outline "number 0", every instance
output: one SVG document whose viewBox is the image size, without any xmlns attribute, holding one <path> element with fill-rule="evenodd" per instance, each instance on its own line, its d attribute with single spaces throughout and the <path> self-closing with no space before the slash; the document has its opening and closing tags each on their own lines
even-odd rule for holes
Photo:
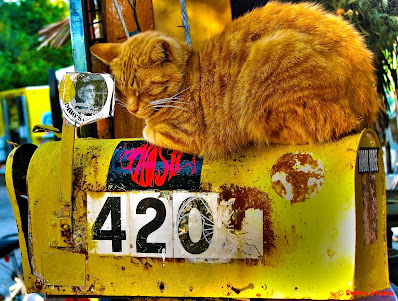
<svg viewBox="0 0 398 301">
<path fill-rule="evenodd" d="M 179 209 L 177 219 L 178 236 L 183 247 L 186 251 L 192 254 L 200 254 L 206 251 L 209 247 L 213 237 L 214 229 L 214 225 L 213 216 L 208 204 L 203 198 L 197 197 L 190 197 L 183 201 Z M 189 232 L 189 214 L 194 207 L 200 212 L 202 221 L 202 233 L 200 239 L 196 242 L 192 241 Z"/>
</svg>

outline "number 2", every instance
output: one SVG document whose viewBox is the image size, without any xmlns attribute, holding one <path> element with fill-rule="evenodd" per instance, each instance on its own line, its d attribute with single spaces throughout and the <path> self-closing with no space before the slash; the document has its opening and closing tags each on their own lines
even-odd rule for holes
<svg viewBox="0 0 398 301">
<path fill-rule="evenodd" d="M 139 253 L 162 253 L 162 249 L 165 249 L 166 245 L 165 243 L 148 243 L 147 239 L 149 235 L 161 227 L 165 220 L 166 216 L 166 208 L 162 201 L 156 198 L 145 198 L 138 203 L 136 211 L 137 214 L 145 214 L 148 208 L 152 208 L 156 210 L 156 214 L 155 218 L 144 226 L 138 231 L 136 243 L 137 251 Z"/>
</svg>

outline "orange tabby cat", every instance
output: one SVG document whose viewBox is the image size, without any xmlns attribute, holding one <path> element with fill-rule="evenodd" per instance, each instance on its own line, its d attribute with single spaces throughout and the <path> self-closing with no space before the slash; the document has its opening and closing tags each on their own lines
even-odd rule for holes
<svg viewBox="0 0 398 301">
<path fill-rule="evenodd" d="M 327 13 L 318 6 L 309 3 L 293 4 L 270 2 L 265 7 L 254 10 L 229 24 L 223 31 L 210 39 L 197 51 L 161 33 L 152 31 L 142 33 L 132 37 L 123 44 L 99 44 L 92 47 L 92 53 L 110 66 L 111 72 L 115 75 L 116 85 L 127 108 L 133 114 L 145 120 L 144 138 L 160 146 L 213 158 L 226 156 L 236 152 L 251 144 L 264 145 L 272 143 L 289 144 L 318 143 L 335 140 L 346 134 L 359 131 L 374 124 L 381 106 L 376 93 L 372 54 L 368 51 L 360 34 L 350 25 L 341 18 Z"/>
</svg>

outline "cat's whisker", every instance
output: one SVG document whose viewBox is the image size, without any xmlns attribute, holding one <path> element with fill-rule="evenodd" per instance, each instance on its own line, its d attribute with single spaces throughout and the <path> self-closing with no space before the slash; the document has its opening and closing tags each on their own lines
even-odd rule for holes
<svg viewBox="0 0 398 301">
<path fill-rule="evenodd" d="M 190 89 L 191 87 L 192 86 L 188 87 L 185 89 L 184 89 L 177 93 L 172 96 L 172 97 L 177 96 L 186 91 Z"/>
<path fill-rule="evenodd" d="M 123 104 L 125 103 L 121 100 L 117 98 L 115 98 L 115 102 L 117 103 L 121 103 Z"/>
<path fill-rule="evenodd" d="M 116 105 L 118 105 L 122 107 L 126 107 L 127 108 L 126 104 L 120 100 L 118 99 L 116 99 L 115 104 Z"/>
<path fill-rule="evenodd" d="M 175 103 L 184 104 L 190 104 L 189 102 L 179 101 L 172 100 L 168 99 L 161 99 L 159 100 L 153 101 L 149 103 L 149 105 L 166 104 L 171 104 Z"/>
<path fill-rule="evenodd" d="M 159 107 L 173 107 L 186 109 L 183 107 L 171 104 L 156 104 L 158 105 L 154 105 L 150 107 L 156 107 L 154 108 Z"/>
<path fill-rule="evenodd" d="M 165 107 L 173 108 L 177 108 L 183 110 L 188 111 L 187 109 L 182 107 L 169 105 L 158 105 L 150 107 L 154 109 L 161 108 L 167 108 Z"/>
<path fill-rule="evenodd" d="M 152 100 L 156 102 L 157 101 L 168 100 L 177 99 L 181 100 L 185 99 L 185 98 L 173 96 L 169 96 L 171 97 L 162 98 L 160 99 Z"/>
<path fill-rule="evenodd" d="M 187 99 L 183 97 L 179 97 L 175 95 L 168 97 L 155 100 L 154 101 L 170 100 L 178 99 L 179 100 L 183 100 Z"/>
<path fill-rule="evenodd" d="M 180 82 L 180 80 L 177 81 L 173 83 L 169 83 L 171 84 L 165 86 L 165 87 L 169 87 L 176 84 Z"/>
<path fill-rule="evenodd" d="M 169 97 L 156 100 L 152 101 L 147 104 L 150 106 L 154 106 L 162 104 L 162 105 L 169 104 L 191 104 L 190 102 L 182 101 L 180 100 L 185 100 L 184 98 L 180 97 L 178 97 L 180 94 L 189 89 L 191 88 L 189 87 L 185 89 L 184 89 L 173 95 Z"/>
<path fill-rule="evenodd" d="M 127 107 L 120 104 L 116 104 L 115 103 L 115 107 L 116 105 L 120 108 L 124 108 L 127 109 Z"/>
<path fill-rule="evenodd" d="M 176 99 L 183 100 L 186 98 L 178 97 L 171 96 L 173 97 L 164 98 L 156 100 L 154 101 L 165 100 L 171 100 Z"/>
<path fill-rule="evenodd" d="M 172 99 L 170 98 L 165 98 L 156 100 L 150 102 L 149 105 L 155 104 L 166 103 L 172 102 Z"/>
<path fill-rule="evenodd" d="M 121 107 L 127 110 L 128 111 L 129 111 L 126 104 L 124 102 L 117 98 L 115 98 L 115 106 Z"/>
</svg>

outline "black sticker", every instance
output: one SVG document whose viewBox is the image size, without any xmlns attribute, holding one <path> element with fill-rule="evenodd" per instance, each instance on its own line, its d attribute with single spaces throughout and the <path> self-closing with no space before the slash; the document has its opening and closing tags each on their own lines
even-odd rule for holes
<svg viewBox="0 0 398 301">
<path fill-rule="evenodd" d="M 379 148 L 360 148 L 358 154 L 358 172 L 360 173 L 364 173 L 379 172 L 378 158 L 378 154 Z"/>
<path fill-rule="evenodd" d="M 151 144 L 145 141 L 122 141 L 116 148 L 113 154 L 109 168 L 107 179 L 107 191 L 153 190 L 170 190 L 181 189 L 185 190 L 198 191 L 200 187 L 200 181 L 203 159 L 196 156 L 183 153 L 178 151 L 165 149 Z"/>
</svg>

